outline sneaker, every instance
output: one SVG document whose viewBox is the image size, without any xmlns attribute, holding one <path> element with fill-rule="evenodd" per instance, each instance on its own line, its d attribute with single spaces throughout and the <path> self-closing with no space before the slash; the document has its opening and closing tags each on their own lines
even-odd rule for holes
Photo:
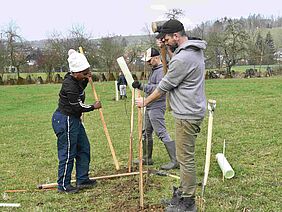
<svg viewBox="0 0 282 212">
<path fill-rule="evenodd" d="M 78 193 L 79 189 L 78 188 L 71 185 L 68 185 L 64 187 L 60 186 L 58 186 L 58 192 L 63 193 Z"/>
<path fill-rule="evenodd" d="M 91 188 L 96 186 L 97 182 L 98 181 L 94 180 L 89 179 L 79 184 L 77 184 L 77 188 L 82 189 L 86 189 Z"/>
<path fill-rule="evenodd" d="M 182 197 L 179 201 L 179 203 L 175 205 L 170 205 L 167 207 L 166 208 L 166 212 L 196 212 L 197 210 L 195 202 L 195 199 L 191 197 Z"/>
</svg>

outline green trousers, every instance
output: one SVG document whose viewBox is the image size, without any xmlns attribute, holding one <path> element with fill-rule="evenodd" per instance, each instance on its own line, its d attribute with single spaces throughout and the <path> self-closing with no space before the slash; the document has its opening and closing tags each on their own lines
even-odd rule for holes
<svg viewBox="0 0 282 212">
<path fill-rule="evenodd" d="M 204 119 L 198 120 L 189 120 L 175 119 L 176 150 L 176 154 L 180 167 L 180 185 L 179 190 L 183 192 L 183 196 L 190 197 L 194 197 L 196 192 L 196 179 L 195 156 L 195 144 L 197 136 L 200 131 L 200 126 L 203 120 Z"/>
</svg>

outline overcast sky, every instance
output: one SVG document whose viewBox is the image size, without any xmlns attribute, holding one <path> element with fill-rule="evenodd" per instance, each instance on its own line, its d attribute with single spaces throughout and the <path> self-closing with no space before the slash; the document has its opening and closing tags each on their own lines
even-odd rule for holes
<svg viewBox="0 0 282 212">
<path fill-rule="evenodd" d="M 19 28 L 18 33 L 23 36 L 26 40 L 34 40 L 47 39 L 54 31 L 61 32 L 65 37 L 73 26 L 84 26 L 86 33 L 92 34 L 94 38 L 111 35 L 133 35 L 146 34 L 144 29 L 147 24 L 150 30 L 152 21 L 165 20 L 165 13 L 174 8 L 182 9 L 186 16 L 181 20 L 184 24 L 187 30 L 204 21 L 213 20 L 227 16 L 233 18 L 247 17 L 251 14 L 261 14 L 270 18 L 272 14 L 275 17 L 282 16 L 281 10 L 282 4 L 282 0 L 198 0 L 123 0 L 29 0 L 16 0 L 6 1 L 1 1 L 0 22 L 0 29 L 7 27 L 9 23 L 14 22 Z"/>
</svg>

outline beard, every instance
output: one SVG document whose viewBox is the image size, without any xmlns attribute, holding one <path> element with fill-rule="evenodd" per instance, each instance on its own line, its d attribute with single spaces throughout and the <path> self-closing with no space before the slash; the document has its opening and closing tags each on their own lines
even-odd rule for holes
<svg viewBox="0 0 282 212">
<path fill-rule="evenodd" d="M 170 50 L 173 52 L 178 48 L 178 44 L 176 42 L 170 45 L 169 46 Z"/>
</svg>

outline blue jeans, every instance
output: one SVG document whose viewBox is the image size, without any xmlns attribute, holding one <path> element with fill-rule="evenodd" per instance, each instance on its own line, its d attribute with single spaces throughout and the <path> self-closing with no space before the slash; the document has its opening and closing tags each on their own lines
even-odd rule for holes
<svg viewBox="0 0 282 212">
<path fill-rule="evenodd" d="M 65 188 L 66 186 L 70 185 L 71 181 L 71 174 L 73 169 L 74 161 L 76 161 L 76 178 L 77 184 L 81 184 L 85 180 L 89 179 L 88 172 L 89 174 L 90 152 L 90 146 L 89 141 L 86 134 L 85 129 L 80 119 L 70 116 L 65 115 L 58 111 L 55 111 L 52 118 L 52 126 L 55 133 L 57 137 L 57 146 L 59 163 L 58 168 L 58 178 L 57 182 L 59 187 Z"/>
</svg>

